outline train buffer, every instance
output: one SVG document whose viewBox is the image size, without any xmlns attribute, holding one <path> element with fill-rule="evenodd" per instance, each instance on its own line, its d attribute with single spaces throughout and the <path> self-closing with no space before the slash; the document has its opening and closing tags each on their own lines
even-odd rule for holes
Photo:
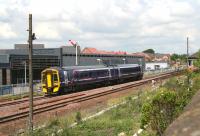
<svg viewBox="0 0 200 136">
<path fill-rule="evenodd" d="M 185 108 L 182 114 L 166 129 L 165 134 L 167 136 L 200 136 L 200 89 L 194 96 L 191 101 Z"/>
</svg>

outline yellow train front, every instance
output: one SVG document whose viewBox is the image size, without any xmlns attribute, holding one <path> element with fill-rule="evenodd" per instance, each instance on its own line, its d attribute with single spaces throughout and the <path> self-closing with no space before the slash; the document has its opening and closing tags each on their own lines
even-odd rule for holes
<svg viewBox="0 0 200 136">
<path fill-rule="evenodd" d="M 43 70 L 41 74 L 42 84 L 42 91 L 47 94 L 55 94 L 59 92 L 60 88 L 60 82 L 59 69 L 55 68 L 51 68 Z"/>
</svg>

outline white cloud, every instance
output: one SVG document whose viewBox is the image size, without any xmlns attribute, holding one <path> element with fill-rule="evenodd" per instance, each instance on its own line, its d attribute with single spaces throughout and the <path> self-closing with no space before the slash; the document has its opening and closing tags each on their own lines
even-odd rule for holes
<svg viewBox="0 0 200 136">
<path fill-rule="evenodd" d="M 1 38 L 0 39 L 3 38 L 7 39 L 12 38 L 10 39 L 17 37 L 16 33 L 14 32 L 13 31 L 10 25 L 6 23 L 1 23 L 0 21 L 0 36 Z"/>
<path fill-rule="evenodd" d="M 143 24 L 143 25 L 154 24 L 159 25 L 160 23 L 164 23 L 169 22 L 173 20 L 172 16 L 170 14 L 170 7 L 166 6 L 168 5 L 161 1 L 156 1 L 151 3 L 150 3 L 144 8 L 148 8 L 143 12 L 141 13 L 140 20 Z"/>
<path fill-rule="evenodd" d="M 0 15 L 1 17 L 5 17 L 7 14 L 5 10 L 6 9 L 0 8 Z"/>
<path fill-rule="evenodd" d="M 194 10 L 191 5 L 187 2 L 172 2 L 170 3 L 171 9 L 171 13 L 172 15 L 181 16 L 189 16 L 194 14 Z"/>
<path fill-rule="evenodd" d="M 67 32 L 71 32 L 73 34 L 77 34 L 81 33 L 81 30 L 78 28 L 76 26 L 73 22 L 69 22 L 65 21 L 67 22 L 64 21 L 59 23 L 60 28 L 65 30 Z"/>
<path fill-rule="evenodd" d="M 33 13 L 33 30 L 39 38 L 36 42 L 43 42 L 48 45 L 45 47 L 59 46 L 65 44 L 70 39 L 78 40 L 82 47 L 88 46 L 111 50 L 124 50 L 132 52 L 141 51 L 150 48 L 155 48 L 157 52 L 173 52 L 175 48 L 180 53 L 186 52 L 183 48 L 185 42 L 185 38 L 188 36 L 192 37 L 191 48 L 197 49 L 200 41 L 198 38 L 200 34 L 199 20 L 200 16 L 198 15 L 199 11 L 200 2 L 195 0 L 185 1 L 187 0 L 125 0 L 59 0 L 55 1 L 43 0 L 0 0 L 0 33 L 1 39 L 0 43 L 5 44 L 6 39 L 10 45 L 10 39 L 14 43 L 20 41 L 27 41 L 27 32 L 25 31 L 28 27 L 28 13 Z"/>
<path fill-rule="evenodd" d="M 54 23 L 41 22 L 41 23 L 36 24 L 35 27 L 34 31 L 37 35 L 39 38 L 43 39 L 54 40 L 52 39 L 57 40 L 55 39 L 59 40 L 61 39 L 60 35 L 56 28 L 56 24 L 55 26 Z"/>
</svg>

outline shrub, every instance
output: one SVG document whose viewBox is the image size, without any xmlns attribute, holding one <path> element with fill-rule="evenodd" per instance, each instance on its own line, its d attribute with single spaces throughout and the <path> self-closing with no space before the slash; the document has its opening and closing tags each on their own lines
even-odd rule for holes
<svg viewBox="0 0 200 136">
<path fill-rule="evenodd" d="M 78 111 L 76 114 L 75 118 L 77 123 L 80 124 L 82 121 L 81 113 Z"/>
<path fill-rule="evenodd" d="M 172 122 L 176 115 L 176 101 L 177 95 L 175 92 L 166 90 L 167 89 L 162 88 L 161 90 L 157 92 L 157 93 L 152 99 L 150 103 L 145 103 L 142 107 L 141 128 L 142 127 L 143 129 L 145 125 L 150 124 L 151 128 L 156 131 L 159 135 L 163 135 L 162 134 L 168 125 Z"/>
<path fill-rule="evenodd" d="M 150 100 L 145 102 L 142 107 L 141 124 L 141 128 L 145 128 L 143 127 L 148 124 L 151 126 L 152 130 L 156 131 L 158 135 L 162 135 L 164 131 L 171 122 L 182 112 L 184 108 L 198 89 L 200 89 L 200 78 L 199 74 L 196 74 L 189 72 L 186 73 L 186 78 L 173 78 L 168 81 L 163 87 L 163 88 L 158 89 L 156 93 Z"/>
</svg>

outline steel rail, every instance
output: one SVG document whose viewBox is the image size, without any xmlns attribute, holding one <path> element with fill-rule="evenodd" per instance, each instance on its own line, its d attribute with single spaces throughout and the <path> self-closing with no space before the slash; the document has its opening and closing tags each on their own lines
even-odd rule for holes
<svg viewBox="0 0 200 136">
<path fill-rule="evenodd" d="M 30 101 L 29 100 L 28 98 L 24 98 L 24 99 L 15 100 L 3 102 L 0 103 L 0 107 L 2 107 L 12 105 L 20 104 L 26 102 Z M 52 97 L 47 96 L 49 97 L 43 96 L 36 96 L 38 97 L 34 97 L 34 101 L 37 100 L 45 99 L 50 98 Z M 156 75 L 153 76 L 145 78 L 146 79 L 152 78 L 158 76 Z M 164 75 L 172 72 L 168 72 L 166 73 L 162 73 L 158 75 Z"/>
<path fill-rule="evenodd" d="M 53 103 L 45 106 L 35 108 L 33 113 L 34 115 L 37 114 L 44 112 L 49 111 L 66 106 L 70 104 L 77 103 L 85 101 L 96 98 L 110 94 L 118 92 L 125 90 L 142 85 L 152 81 L 152 80 L 165 79 L 174 75 L 177 75 L 181 73 L 177 72 L 169 72 L 171 73 L 166 73 L 158 76 L 138 81 L 133 82 L 128 84 L 128 85 L 112 89 L 106 91 L 100 92 L 94 94 L 83 96 L 69 100 L 66 99 L 66 100 L 57 101 L 57 103 Z M 23 118 L 28 117 L 29 113 L 29 112 L 27 109 L 26 111 L 20 112 L 10 115 L 2 117 L 0 117 L 0 124 Z"/>
</svg>

